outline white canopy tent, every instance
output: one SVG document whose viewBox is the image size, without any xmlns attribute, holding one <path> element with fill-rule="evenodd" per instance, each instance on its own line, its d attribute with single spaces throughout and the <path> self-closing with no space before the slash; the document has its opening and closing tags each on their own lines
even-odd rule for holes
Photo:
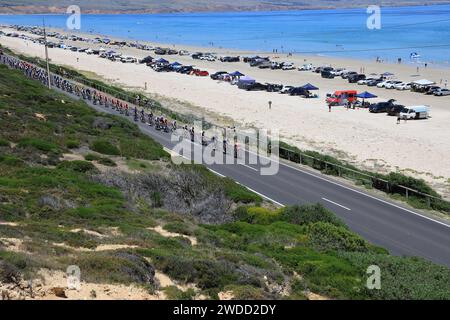
<svg viewBox="0 0 450 320">
<path fill-rule="evenodd" d="M 435 84 L 435 82 L 425 79 L 421 79 L 421 80 L 414 81 L 413 83 L 418 85 L 427 86 Z"/>
</svg>

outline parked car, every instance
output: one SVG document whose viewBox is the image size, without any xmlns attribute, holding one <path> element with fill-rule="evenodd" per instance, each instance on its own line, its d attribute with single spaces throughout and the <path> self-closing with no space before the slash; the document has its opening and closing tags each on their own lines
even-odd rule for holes
<svg viewBox="0 0 450 320">
<path fill-rule="evenodd" d="M 428 87 L 425 93 L 427 95 L 433 95 L 433 94 L 441 89 L 439 86 L 432 86 Z"/>
<path fill-rule="evenodd" d="M 292 63 L 283 63 L 282 70 L 294 70 L 295 68 L 294 64 Z"/>
<path fill-rule="evenodd" d="M 332 71 L 331 72 L 336 76 L 342 76 L 343 73 L 347 72 L 347 70 L 343 68 L 340 68 L 336 69 Z"/>
<path fill-rule="evenodd" d="M 385 88 L 386 86 L 387 85 L 393 82 L 395 80 L 385 80 L 377 84 L 377 87 L 380 88 Z"/>
<path fill-rule="evenodd" d="M 225 71 L 220 71 L 218 72 L 217 72 L 213 74 L 210 76 L 212 80 L 219 80 L 220 76 L 228 73 Z"/>
<path fill-rule="evenodd" d="M 313 65 L 311 64 L 305 64 L 297 69 L 300 71 L 309 71 L 313 69 Z"/>
<path fill-rule="evenodd" d="M 185 56 L 189 55 L 189 52 L 185 50 L 180 50 L 178 54 L 181 56 Z"/>
<path fill-rule="evenodd" d="M 376 86 L 380 83 L 384 81 L 384 80 L 380 78 L 380 79 L 371 80 L 367 82 L 367 86 L 371 87 L 375 87 Z"/>
<path fill-rule="evenodd" d="M 121 60 L 122 63 L 136 63 L 137 61 L 137 59 L 132 57 L 122 57 Z"/>
<path fill-rule="evenodd" d="M 410 90 L 411 88 L 411 83 L 407 83 L 403 82 L 402 83 L 395 85 L 395 89 L 404 91 L 405 90 Z"/>
<path fill-rule="evenodd" d="M 289 92 L 295 87 L 291 86 L 284 86 L 284 88 L 279 92 L 282 94 L 289 94 Z"/>
<path fill-rule="evenodd" d="M 195 70 L 192 70 L 192 74 L 196 76 L 204 77 L 209 76 L 209 72 L 204 70 L 197 69 L 193 69 Z"/>
<path fill-rule="evenodd" d="M 372 78 L 366 78 L 368 79 L 363 79 L 358 81 L 357 84 L 360 85 L 367 85 L 368 83 L 369 82 L 376 79 Z"/>
<path fill-rule="evenodd" d="M 398 116 L 400 113 L 405 111 L 405 106 L 401 105 L 393 105 L 389 110 L 388 108 L 387 115 L 390 116 Z"/>
<path fill-rule="evenodd" d="M 223 62 L 238 62 L 240 61 L 240 57 L 238 56 L 232 57 L 234 56 L 223 56 L 225 57 L 220 57 L 220 61 Z"/>
<path fill-rule="evenodd" d="M 389 111 L 394 105 L 395 100 L 390 100 L 386 102 L 381 102 L 370 105 L 369 110 L 369 112 L 374 113 L 385 113 Z"/>
<path fill-rule="evenodd" d="M 181 68 L 176 71 L 179 73 L 184 74 L 188 74 L 194 69 L 193 66 L 182 66 Z"/>
<path fill-rule="evenodd" d="M 402 84 L 404 82 L 400 81 L 394 80 L 396 81 L 391 81 L 385 84 L 387 85 L 383 86 L 387 89 L 393 89 L 398 85 Z"/>
<path fill-rule="evenodd" d="M 401 118 L 410 120 L 413 119 L 427 119 L 429 115 L 429 110 L 428 106 L 411 106 L 413 107 L 408 107 L 403 110 L 400 114 Z"/>
<path fill-rule="evenodd" d="M 333 79 L 335 78 L 335 74 L 331 71 L 325 71 L 325 70 L 321 72 L 321 76 L 322 78 Z"/>
<path fill-rule="evenodd" d="M 279 92 L 283 89 L 283 85 L 279 84 L 274 84 L 266 83 L 267 89 L 265 89 L 269 92 Z"/>
<path fill-rule="evenodd" d="M 247 91 L 266 91 L 268 86 L 257 82 L 252 83 L 248 83 L 242 82 L 238 84 L 238 86 L 239 88 Z"/>
<path fill-rule="evenodd" d="M 363 74 L 353 74 L 348 77 L 348 82 L 351 83 L 356 83 L 361 80 L 365 79 L 367 77 Z"/>
<path fill-rule="evenodd" d="M 154 57 L 148 56 L 144 58 L 139 61 L 140 64 L 145 64 L 152 63 L 154 59 L 152 58 Z"/>
<path fill-rule="evenodd" d="M 268 69 L 272 67 L 272 63 L 269 61 L 264 61 L 258 65 L 258 68 L 261 69 Z"/>
<path fill-rule="evenodd" d="M 450 89 L 441 88 L 436 90 L 435 89 L 434 94 L 436 96 L 445 96 L 450 95 Z"/>
<path fill-rule="evenodd" d="M 341 76 L 343 80 L 344 79 L 348 79 L 351 76 L 356 75 L 359 73 L 352 71 L 345 71 L 347 72 L 342 72 Z"/>
</svg>

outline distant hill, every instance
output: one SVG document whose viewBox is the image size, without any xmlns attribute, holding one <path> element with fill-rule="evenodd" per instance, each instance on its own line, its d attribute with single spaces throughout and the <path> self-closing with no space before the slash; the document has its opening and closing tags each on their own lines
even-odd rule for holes
<svg viewBox="0 0 450 320">
<path fill-rule="evenodd" d="M 198 12 L 221 11 L 261 11 L 284 10 L 309 9 L 364 7 L 379 2 L 371 0 L 318 0 L 314 1 L 296 0 L 285 0 L 281 1 L 273 0 L 243 0 L 234 2 L 227 0 L 157 0 L 153 1 L 143 0 L 99 0 L 95 1 L 87 0 L 79 0 L 75 2 L 71 0 L 0 0 L 0 13 L 64 13 L 69 5 L 78 4 L 84 13 L 156 13 L 179 12 Z M 383 6 L 400 6 L 423 5 L 425 1 L 419 0 L 386 0 L 382 2 Z M 426 2 L 427 5 L 436 4 L 450 4 L 450 0 L 431 0 Z"/>
</svg>

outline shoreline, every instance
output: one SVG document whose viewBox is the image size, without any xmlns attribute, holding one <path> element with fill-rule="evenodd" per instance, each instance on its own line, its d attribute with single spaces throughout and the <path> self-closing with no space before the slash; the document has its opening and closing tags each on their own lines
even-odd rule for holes
<svg viewBox="0 0 450 320">
<path fill-rule="evenodd" d="M 303 11 L 326 10 L 343 10 L 366 9 L 368 5 L 356 5 L 352 6 L 344 6 L 340 7 L 334 6 L 300 7 L 295 7 L 291 9 L 275 9 L 263 8 L 255 10 L 239 10 L 237 7 L 236 10 L 210 10 L 198 11 L 194 10 L 178 11 L 174 11 L 158 10 L 154 11 L 138 9 L 127 11 L 123 11 L 113 10 L 115 11 L 102 10 L 98 11 L 94 9 L 83 12 L 83 14 L 90 15 L 119 15 L 123 14 L 132 15 L 141 15 L 146 14 L 150 15 L 159 14 L 168 14 L 172 15 L 193 14 L 225 13 L 252 13 L 257 12 L 259 13 Z M 383 4 L 382 7 L 389 8 L 409 8 L 420 7 L 439 6 L 450 5 L 450 1 L 446 2 L 439 2 L 433 3 L 433 2 L 413 4 Z M 65 10 L 68 8 L 62 7 L 60 13 L 56 12 L 35 12 L 31 13 L 25 12 L 20 12 L 6 13 L 0 12 L 0 16 L 29 15 L 66 15 Z M 136 13 L 136 11 L 140 11 L 140 13 Z"/>
<path fill-rule="evenodd" d="M 320 99 L 303 99 L 265 92 L 246 92 L 229 85 L 206 78 L 192 77 L 175 73 L 158 73 L 143 65 L 115 63 L 98 57 L 60 49 L 49 49 L 52 63 L 63 65 L 82 71 L 87 71 L 115 85 L 136 89 L 148 95 L 160 95 L 170 107 L 180 105 L 196 114 L 202 114 L 215 119 L 228 119 L 245 126 L 279 129 L 283 140 L 303 150 L 310 150 L 332 155 L 364 169 L 375 172 L 401 172 L 427 181 L 446 198 L 450 198 L 450 145 L 448 138 L 450 131 L 448 124 L 450 120 L 449 97 L 431 97 L 408 92 L 388 90 L 355 85 L 341 79 L 327 80 L 311 72 L 264 70 L 250 67 L 242 62 L 228 63 L 193 60 L 190 56 L 159 56 L 151 52 L 125 47 L 115 50 L 124 54 L 141 58 L 150 55 L 156 58 L 163 57 L 172 62 L 176 60 L 183 64 L 193 64 L 212 73 L 222 70 L 229 71 L 239 70 L 261 82 L 280 83 L 287 85 L 298 85 L 310 82 L 320 87 Z M 371 91 L 380 96 L 372 102 L 384 101 L 393 96 L 403 105 L 431 104 L 432 118 L 425 121 L 413 121 L 396 127 L 394 118 L 381 115 L 368 114 L 366 109 L 347 111 L 338 107 L 331 113 L 327 112 L 324 102 L 325 93 L 343 88 L 354 88 L 360 91 Z M 364 65 L 367 72 L 374 71 L 382 72 L 392 70 L 403 80 L 408 77 L 417 80 L 425 77 L 433 80 L 448 74 L 447 70 L 430 68 L 421 71 L 421 76 L 414 75 L 415 68 L 407 65 L 367 62 L 340 58 L 295 56 L 290 58 L 298 67 L 305 59 L 315 65 L 326 62 L 335 66 L 349 67 L 356 71 Z M 0 37 L 1 44 L 7 42 L 13 51 L 43 58 L 43 46 L 15 38 Z M 215 48 L 190 47 L 181 45 L 173 48 L 202 51 L 211 51 Z M 218 54 L 240 53 L 230 49 L 217 49 Z M 267 103 L 270 99 L 274 104 L 274 110 L 268 112 Z M 83 43 L 82 47 L 110 47 Z M 96 34 L 83 34 L 88 38 L 96 38 Z M 139 41 L 143 44 L 156 45 L 152 42 Z M 116 37 L 107 37 L 113 40 L 124 40 Z M 288 59 L 283 54 L 278 60 Z M 148 90 L 144 89 L 144 83 L 148 83 Z M 58 29 L 49 29 L 68 34 Z"/>
</svg>

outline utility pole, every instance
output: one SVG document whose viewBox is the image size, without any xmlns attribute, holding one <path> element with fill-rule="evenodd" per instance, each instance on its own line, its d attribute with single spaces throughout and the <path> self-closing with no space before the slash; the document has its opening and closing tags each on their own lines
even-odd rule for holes
<svg viewBox="0 0 450 320">
<path fill-rule="evenodd" d="M 49 63 L 48 50 L 47 38 L 46 31 L 45 23 L 45 19 L 43 19 L 43 30 L 44 34 L 45 52 L 46 64 L 48 80 L 48 88 L 51 89 L 51 79 Z"/>
</svg>

